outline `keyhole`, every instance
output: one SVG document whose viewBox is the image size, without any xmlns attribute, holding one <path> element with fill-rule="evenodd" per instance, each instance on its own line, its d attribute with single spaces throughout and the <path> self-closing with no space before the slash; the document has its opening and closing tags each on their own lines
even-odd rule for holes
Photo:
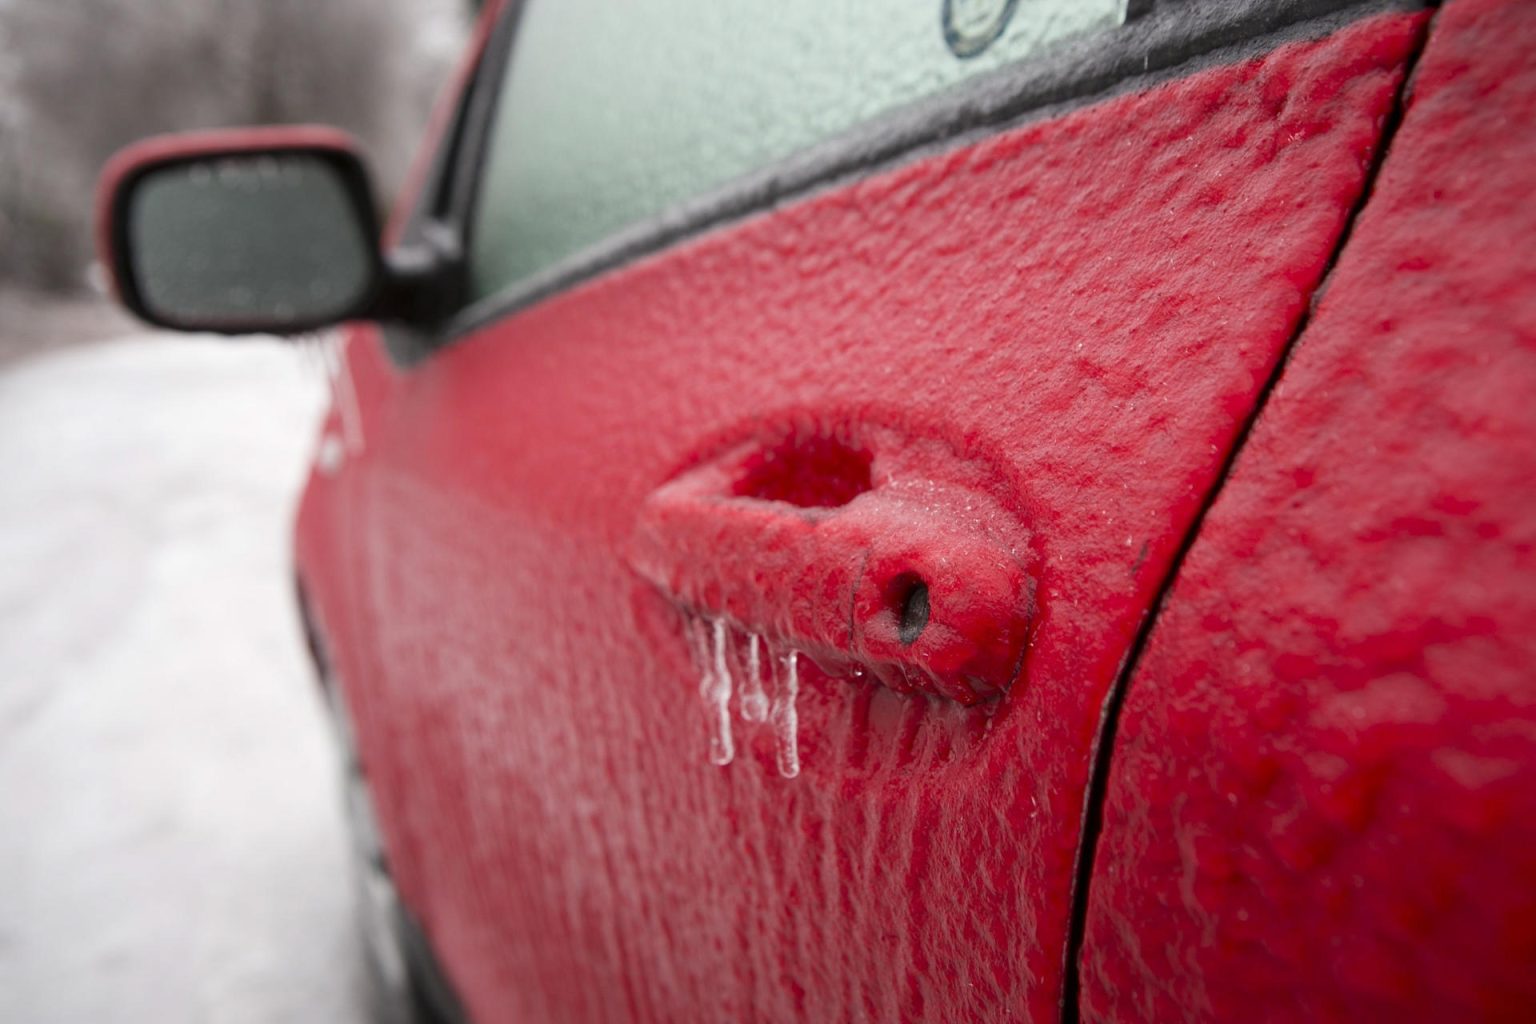
<svg viewBox="0 0 1536 1024">
<path fill-rule="evenodd" d="M 930 614 L 929 591 L 925 583 L 918 581 L 908 591 L 903 603 L 898 630 L 898 638 L 903 645 L 909 646 L 916 641 L 928 623 Z"/>
</svg>

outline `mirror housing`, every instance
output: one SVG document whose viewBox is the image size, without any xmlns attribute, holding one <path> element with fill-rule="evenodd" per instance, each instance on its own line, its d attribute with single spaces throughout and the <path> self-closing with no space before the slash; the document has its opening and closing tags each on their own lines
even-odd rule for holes
<svg viewBox="0 0 1536 1024">
<path fill-rule="evenodd" d="M 112 159 L 104 170 L 98 196 L 98 247 L 120 301 L 137 316 L 154 325 L 191 332 L 296 334 L 379 313 L 391 278 L 381 252 L 373 192 L 359 146 L 349 135 L 329 128 L 304 126 L 225 130 L 154 137 L 128 147 Z"/>
</svg>

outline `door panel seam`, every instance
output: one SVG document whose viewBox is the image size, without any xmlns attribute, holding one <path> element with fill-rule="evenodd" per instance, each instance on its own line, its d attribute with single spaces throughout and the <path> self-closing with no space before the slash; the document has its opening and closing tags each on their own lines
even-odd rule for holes
<svg viewBox="0 0 1536 1024">
<path fill-rule="evenodd" d="M 1432 34 L 1439 11 L 1437 1 L 1425 23 L 1419 26 L 1360 188 L 1303 311 L 1233 439 L 1213 481 L 1189 525 L 1121 663 L 1103 703 L 1099 726 L 1090 757 L 1090 769 L 1075 867 L 1063 980 L 1061 1024 L 1078 1024 L 1081 1020 L 1081 962 L 1091 898 L 1091 883 L 1113 763 L 1116 734 L 1132 678 L 1191 549 L 1197 541 L 1205 521 L 1235 469 L 1246 444 L 1310 324 L 1363 213 L 1374 196 L 1379 175 L 1387 161 L 1411 99 L 1415 70 Z"/>
</svg>

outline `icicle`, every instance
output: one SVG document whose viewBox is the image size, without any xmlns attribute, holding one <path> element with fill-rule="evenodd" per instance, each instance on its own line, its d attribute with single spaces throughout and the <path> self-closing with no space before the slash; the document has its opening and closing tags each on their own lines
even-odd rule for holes
<svg viewBox="0 0 1536 1024">
<path fill-rule="evenodd" d="M 723 766 L 730 764 L 735 756 L 729 705 L 732 692 L 732 680 L 726 658 L 727 624 L 722 620 L 714 620 L 713 625 L 713 673 L 704 687 L 707 711 L 710 717 L 709 759 L 714 765 Z"/>
<path fill-rule="evenodd" d="M 798 652 L 790 650 L 783 657 L 781 674 L 772 705 L 771 715 L 774 732 L 777 765 L 780 775 L 786 778 L 795 778 L 799 773 L 800 768 L 797 744 L 797 734 L 798 724 L 796 702 L 798 690 Z"/>
<path fill-rule="evenodd" d="M 755 633 L 749 635 L 746 670 L 740 700 L 741 717 L 747 722 L 763 722 L 768 718 L 769 702 L 763 685 L 761 655 L 761 638 Z"/>
<path fill-rule="evenodd" d="M 699 673 L 699 694 L 704 707 L 709 735 L 709 758 L 712 763 L 724 766 L 734 758 L 734 747 L 728 708 L 731 683 L 729 674 L 716 671 L 721 659 L 717 657 L 719 640 L 723 633 L 723 622 L 713 622 L 713 638 L 706 620 L 689 615 L 685 620 L 685 630 L 695 667 Z M 717 645 L 712 652 L 712 641 Z"/>
<path fill-rule="evenodd" d="M 347 455 L 356 456 L 363 453 L 365 446 L 360 410 L 355 387 L 350 372 L 350 364 L 345 350 L 348 336 L 340 332 L 330 332 L 317 343 L 330 385 L 333 403 L 336 408 Z"/>
<path fill-rule="evenodd" d="M 342 439 L 333 432 L 325 431 L 316 450 L 315 460 L 317 467 L 324 476 L 333 478 L 340 470 L 345 460 L 345 445 Z"/>
<path fill-rule="evenodd" d="M 704 618 L 689 614 L 685 616 L 684 629 L 699 678 L 699 694 L 705 710 L 709 736 L 708 760 L 721 767 L 732 763 L 735 754 L 731 702 L 733 692 L 738 690 L 731 663 L 741 680 L 736 702 L 743 721 L 770 724 L 773 733 L 777 768 L 781 776 L 794 779 L 799 773 L 797 696 L 799 685 L 798 650 L 782 651 L 759 634 L 747 633 L 744 665 L 739 640 L 725 620 Z"/>
</svg>

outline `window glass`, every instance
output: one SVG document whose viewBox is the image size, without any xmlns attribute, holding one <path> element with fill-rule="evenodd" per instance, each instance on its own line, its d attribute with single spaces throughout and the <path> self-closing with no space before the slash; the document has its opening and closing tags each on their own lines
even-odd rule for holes
<svg viewBox="0 0 1536 1024">
<path fill-rule="evenodd" d="M 527 0 L 492 128 L 471 252 L 472 294 L 478 299 L 524 279 L 626 228 L 894 108 L 919 100 L 976 74 L 1028 57 L 1053 41 L 1123 22 L 1125 0 Z"/>
</svg>

